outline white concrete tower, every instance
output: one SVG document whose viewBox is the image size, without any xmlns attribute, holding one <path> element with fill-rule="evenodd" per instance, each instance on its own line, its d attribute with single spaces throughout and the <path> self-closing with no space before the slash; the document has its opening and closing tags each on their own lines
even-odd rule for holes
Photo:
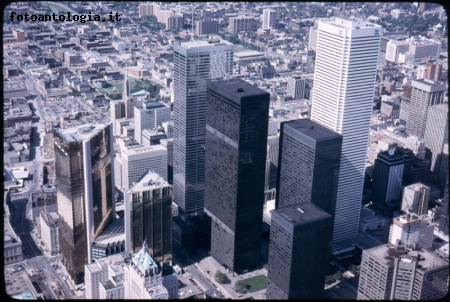
<svg viewBox="0 0 450 302">
<path fill-rule="evenodd" d="M 333 236 L 333 242 L 357 236 L 362 192 L 366 158 L 367 144 L 374 93 L 380 44 L 381 27 L 362 20 L 348 20 L 337 18 L 329 20 L 321 20 L 318 25 L 318 33 L 312 104 L 311 119 L 336 132 L 343 135 L 342 154 L 341 159 Z"/>
</svg>

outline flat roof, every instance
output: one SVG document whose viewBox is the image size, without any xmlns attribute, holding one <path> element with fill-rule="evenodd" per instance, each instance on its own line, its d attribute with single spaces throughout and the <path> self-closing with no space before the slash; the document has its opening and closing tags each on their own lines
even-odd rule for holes
<svg viewBox="0 0 450 302">
<path fill-rule="evenodd" d="M 300 133 L 303 135 L 316 141 L 333 139 L 334 138 L 342 138 L 342 135 L 331 130 L 311 120 L 307 119 L 297 119 L 299 120 L 288 121 L 284 123 L 285 130 L 289 128 L 296 132 Z"/>
<path fill-rule="evenodd" d="M 247 97 L 259 95 L 260 96 L 267 96 L 267 98 L 270 98 L 270 94 L 254 85 L 240 79 L 234 78 L 233 79 L 219 80 L 213 80 L 207 82 L 207 88 L 212 89 L 220 93 L 227 98 L 235 102 L 240 105 L 242 98 Z"/>
<path fill-rule="evenodd" d="M 243 51 L 234 53 L 234 56 L 240 58 L 250 57 L 259 56 L 263 56 L 264 54 L 260 52 L 251 50 L 249 51 Z"/>
<path fill-rule="evenodd" d="M 309 202 L 298 204 L 291 206 L 286 207 L 277 209 L 272 211 L 272 220 L 274 214 L 282 218 L 291 225 L 296 226 L 306 224 L 314 221 L 323 220 L 330 218 L 332 216 L 322 210 L 315 205 Z"/>
<path fill-rule="evenodd" d="M 69 142 L 82 141 L 88 140 L 95 136 L 97 134 L 104 129 L 110 125 L 108 124 L 81 124 L 83 125 L 79 125 L 72 128 L 66 128 L 59 131 L 59 133 L 65 141 Z"/>
<path fill-rule="evenodd" d="M 449 106 L 448 102 L 446 102 L 436 105 L 431 106 L 431 108 L 435 108 L 442 111 L 447 112 L 448 112 L 448 106 Z"/>
</svg>

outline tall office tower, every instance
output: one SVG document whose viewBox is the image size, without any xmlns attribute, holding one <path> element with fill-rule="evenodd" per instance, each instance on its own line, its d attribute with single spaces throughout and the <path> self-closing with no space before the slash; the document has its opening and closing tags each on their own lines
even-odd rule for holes
<svg viewBox="0 0 450 302">
<path fill-rule="evenodd" d="M 441 76 L 442 70 L 442 65 L 437 63 L 427 63 L 426 69 L 426 73 L 425 78 L 436 81 L 439 81 Z"/>
<path fill-rule="evenodd" d="M 440 220 L 439 221 L 439 231 L 444 233 L 444 234 L 448 236 L 449 232 L 449 217 L 448 219 L 449 213 L 449 184 L 448 179 L 447 179 L 445 187 L 444 194 L 443 198 L 441 202 L 442 211 Z"/>
<path fill-rule="evenodd" d="M 113 130 L 113 135 L 116 136 L 120 135 L 120 129 L 118 129 L 116 121 L 125 117 L 125 102 L 123 101 L 111 101 L 110 104 L 110 111 L 111 119 Z"/>
<path fill-rule="evenodd" d="M 446 91 L 446 85 L 434 84 L 434 81 L 426 80 L 411 80 L 412 91 L 409 116 L 408 117 L 408 121 L 406 125 L 406 132 L 411 135 L 414 135 L 420 138 L 424 138 L 426 124 L 429 107 L 435 105 L 442 103 L 444 95 Z"/>
<path fill-rule="evenodd" d="M 240 16 L 236 17 L 230 17 L 229 20 L 229 24 L 228 29 L 229 33 L 233 34 L 237 34 L 241 32 L 254 32 L 254 27 L 255 21 L 253 17 L 247 16 Z"/>
<path fill-rule="evenodd" d="M 290 76 L 288 77 L 287 86 L 287 95 L 291 96 L 294 100 L 303 99 L 304 99 L 305 89 L 306 82 L 305 79 L 300 76 Z"/>
<path fill-rule="evenodd" d="M 135 133 L 135 139 L 139 144 L 143 145 L 142 138 L 142 132 L 145 128 L 151 130 L 162 126 L 163 122 L 167 122 L 170 121 L 171 109 L 169 105 L 159 101 L 154 102 L 144 102 L 135 104 L 134 109 Z"/>
<path fill-rule="evenodd" d="M 196 28 L 195 29 L 195 35 L 198 36 L 212 34 L 217 34 L 218 32 L 218 21 L 216 20 L 205 20 L 203 21 L 195 21 Z"/>
<path fill-rule="evenodd" d="M 444 144 L 448 143 L 448 103 L 442 103 L 442 104 L 431 106 L 429 107 L 428 114 L 426 121 L 425 131 L 424 136 L 427 146 L 430 149 L 432 157 L 431 158 L 431 171 L 435 177 L 434 177 L 436 181 L 438 177 L 440 172 L 441 165 L 440 163 L 443 155 L 442 153 Z M 443 168 L 446 168 L 444 169 L 448 170 L 448 166 Z"/>
<path fill-rule="evenodd" d="M 271 9 L 263 9 L 262 22 L 262 27 L 263 29 L 274 28 L 274 26 L 276 22 L 276 11 Z"/>
<path fill-rule="evenodd" d="M 343 136 L 342 150 L 334 226 L 333 241 L 341 240 L 357 236 L 365 167 L 368 137 L 376 77 L 380 42 L 381 27 L 364 21 L 353 21 L 337 18 L 336 19 L 319 21 L 315 70 L 311 114 L 312 120 L 338 133 Z"/>
<path fill-rule="evenodd" d="M 60 231 L 60 245 L 62 257 L 62 262 L 65 266 L 70 276 L 76 284 L 82 283 L 84 279 L 84 265 L 91 262 L 91 245 L 95 239 L 112 220 L 114 216 L 114 171 L 112 162 L 113 150 L 113 142 L 112 125 L 94 124 L 63 129 L 56 133 L 54 146 L 55 156 L 55 164 L 57 187 L 57 197 Z"/>
<path fill-rule="evenodd" d="M 208 82 L 207 89 L 205 159 L 205 213 L 212 219 L 211 230 L 211 254 L 220 264 L 226 264 L 229 269 L 238 273 L 255 268 L 259 265 L 261 257 L 261 236 L 264 196 L 264 184 L 266 157 L 269 103 L 270 99 L 270 94 L 244 81 L 237 79 L 212 81 Z"/>
<path fill-rule="evenodd" d="M 147 147 L 143 147 L 134 145 L 134 146 L 123 147 L 117 152 L 114 160 L 115 168 L 115 179 L 117 183 L 115 184 L 118 189 L 123 192 L 127 191 L 132 185 L 135 182 L 145 173 L 149 170 L 156 173 L 166 180 L 168 176 L 167 167 L 167 158 L 168 156 L 166 148 L 160 145 L 156 145 Z"/>
<path fill-rule="evenodd" d="M 130 98 L 130 85 L 128 77 L 128 65 L 126 65 L 126 73 L 124 79 L 123 86 L 122 99 L 126 100 L 129 96 Z"/>
<path fill-rule="evenodd" d="M 144 245 L 146 241 L 148 248 L 148 252 L 157 263 L 162 267 L 172 265 L 172 187 L 162 177 L 157 174 L 152 172 L 148 172 L 125 193 L 125 198 L 124 202 L 125 208 L 125 233 L 126 237 L 125 244 L 125 251 L 128 253 L 137 253 Z"/>
<path fill-rule="evenodd" d="M 410 209 L 414 213 L 419 215 L 423 215 L 428 213 L 428 204 L 429 200 L 430 188 L 427 186 L 420 183 L 416 183 L 408 186 L 404 188 L 403 195 L 402 204 L 401 208 L 404 212 L 408 212 Z"/>
<path fill-rule="evenodd" d="M 403 94 L 401 104 L 400 106 L 399 119 L 408 123 L 409 111 L 410 111 L 411 103 L 412 86 L 406 85 L 402 87 L 403 89 Z"/>
<path fill-rule="evenodd" d="M 232 74 L 233 58 L 233 44 L 222 40 L 221 42 L 195 41 L 174 44 L 174 96 L 176 101 L 173 108 L 174 124 L 174 141 L 173 145 L 174 173 L 173 185 L 174 201 L 179 207 L 180 213 L 184 219 L 184 215 L 203 215 L 204 199 L 204 178 L 205 163 L 204 154 L 206 115 L 206 80 L 220 78 Z"/>
<path fill-rule="evenodd" d="M 168 179 L 169 184 L 173 185 L 173 138 L 169 138 L 167 139 L 161 139 L 160 142 L 161 146 L 163 146 L 167 151 L 167 164 L 168 168 L 167 172 L 168 176 L 167 181 Z"/>
<path fill-rule="evenodd" d="M 394 209 L 392 204 L 400 201 L 402 194 L 403 186 L 405 183 L 410 169 L 412 152 L 410 150 L 401 148 L 393 149 L 379 153 L 377 158 L 375 161 L 372 176 L 372 188 L 371 193 L 373 206 L 378 210 L 389 216 L 392 216 Z"/>
<path fill-rule="evenodd" d="M 357 300 L 432 300 L 442 298 L 447 294 L 448 288 L 449 264 L 434 254 L 426 250 L 421 248 L 413 250 L 401 245 L 394 246 L 389 243 L 369 249 L 363 251 L 357 297 Z"/>
<path fill-rule="evenodd" d="M 267 300 L 306 299 L 323 299 L 325 280 L 329 267 L 329 245 L 332 238 L 333 220 L 331 216 L 311 203 L 303 203 L 273 210 L 271 214 L 271 222 L 268 271 L 268 278 L 266 296 Z"/>
<path fill-rule="evenodd" d="M 389 242 L 394 245 L 399 239 L 405 247 L 410 247 L 414 244 L 418 244 L 420 248 L 431 250 L 432 246 L 433 239 L 434 223 L 432 223 L 432 217 L 426 215 L 418 216 L 413 213 L 408 212 L 405 214 L 400 216 L 393 219 L 393 223 L 390 227 L 389 238 Z"/>
<path fill-rule="evenodd" d="M 334 217 L 336 205 L 336 198 L 338 187 L 339 169 L 341 160 L 342 136 L 334 131 L 328 129 L 313 121 L 306 119 L 290 121 L 281 124 L 278 178 L 276 194 L 276 208 L 280 208 L 302 203 L 306 203 L 311 202 L 329 214 Z"/>
</svg>

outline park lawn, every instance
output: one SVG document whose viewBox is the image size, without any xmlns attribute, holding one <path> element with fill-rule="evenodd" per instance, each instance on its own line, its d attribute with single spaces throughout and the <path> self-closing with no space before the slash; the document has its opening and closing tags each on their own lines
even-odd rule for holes
<svg viewBox="0 0 450 302">
<path fill-rule="evenodd" d="M 241 280 L 249 287 L 247 287 L 249 292 L 252 293 L 266 288 L 267 286 L 267 277 L 264 275 L 256 275 L 258 276 L 251 277 L 247 279 Z"/>
</svg>

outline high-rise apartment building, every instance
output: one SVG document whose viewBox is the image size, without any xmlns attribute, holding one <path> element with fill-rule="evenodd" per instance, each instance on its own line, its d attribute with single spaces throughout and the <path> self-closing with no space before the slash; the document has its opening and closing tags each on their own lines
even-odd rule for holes
<svg viewBox="0 0 450 302">
<path fill-rule="evenodd" d="M 203 215 L 204 199 L 205 142 L 206 120 L 206 80 L 221 78 L 232 74 L 233 58 L 233 44 L 223 41 L 195 41 L 174 44 L 174 97 L 176 101 L 173 108 L 174 118 L 173 167 L 174 165 L 173 187 L 174 201 L 179 207 L 180 215 Z"/>
<path fill-rule="evenodd" d="M 428 213 L 428 205 L 430 192 L 430 188 L 422 183 L 417 183 L 404 187 L 402 203 L 401 208 L 404 212 L 410 211 L 419 215 L 423 215 Z"/>
<path fill-rule="evenodd" d="M 253 17 L 245 16 L 240 16 L 236 17 L 231 17 L 229 18 L 229 22 L 228 31 L 232 34 L 237 34 L 241 32 L 253 32 L 254 30 L 254 25 L 255 21 Z"/>
<path fill-rule="evenodd" d="M 148 102 L 136 103 L 134 107 L 135 139 L 138 143 L 142 145 L 142 131 L 146 129 L 152 130 L 159 127 L 162 127 L 163 122 L 170 122 L 171 109 L 169 105 L 159 101 L 154 102 Z"/>
<path fill-rule="evenodd" d="M 147 147 L 142 147 L 138 145 L 133 145 L 129 146 L 124 146 L 117 152 L 114 160 L 115 168 L 115 173 L 116 187 L 123 192 L 127 191 L 132 185 L 136 181 L 141 178 L 143 174 L 149 170 L 156 173 L 166 180 L 168 176 L 167 167 L 167 158 L 168 156 L 166 148 L 160 145 L 149 146 Z"/>
<path fill-rule="evenodd" d="M 139 18 L 142 18 L 143 16 L 150 15 L 154 15 L 154 3 L 148 4 L 143 3 L 139 5 Z"/>
<path fill-rule="evenodd" d="M 211 220 L 211 254 L 219 263 L 224 264 L 232 271 L 239 273 L 259 266 L 261 258 L 261 236 L 264 196 L 264 183 L 266 159 L 268 118 L 270 97 L 268 93 L 244 81 L 238 79 L 210 81 L 207 85 L 205 160 L 205 212 Z"/>
<path fill-rule="evenodd" d="M 301 203 L 306 203 L 311 202 L 326 212 L 333 217 L 336 206 L 336 198 L 338 186 L 339 169 L 341 160 L 342 136 L 339 134 L 313 121 L 306 119 L 301 119 L 282 123 L 280 133 L 280 145 L 278 177 L 276 195 L 276 208 L 281 208 Z"/>
<path fill-rule="evenodd" d="M 379 153 L 375 161 L 372 176 L 372 203 L 378 210 L 391 217 L 393 211 L 390 210 L 389 203 L 400 201 L 402 194 L 403 187 L 406 181 L 410 169 L 412 153 L 410 150 L 401 148 L 395 148 Z"/>
<path fill-rule="evenodd" d="M 262 27 L 263 29 L 274 28 L 274 26 L 276 23 L 276 10 L 268 9 L 263 9 L 262 20 Z"/>
<path fill-rule="evenodd" d="M 449 264 L 434 254 L 422 248 L 416 249 L 410 249 L 402 245 L 393 245 L 389 243 L 369 249 L 363 251 L 360 273 L 357 300 L 432 300 L 442 298 L 448 293 Z"/>
<path fill-rule="evenodd" d="M 381 34 L 382 30 L 380 26 L 362 21 L 348 20 L 337 18 L 318 22 L 318 33 L 311 115 L 312 120 L 338 133 L 343 136 L 342 150 L 334 226 L 333 241 L 345 239 L 357 236 L 365 167 L 368 137 L 376 77 Z"/>
<path fill-rule="evenodd" d="M 114 216 L 114 172 L 112 160 L 113 152 L 113 142 L 112 125 L 98 124 L 92 124 L 59 130 L 55 135 L 55 141 L 54 145 L 57 188 L 57 197 L 60 231 L 60 245 L 62 257 L 62 262 L 65 266 L 70 276 L 76 284 L 82 283 L 84 278 L 84 265 L 91 262 L 91 247 L 94 240 L 112 220 Z"/>
<path fill-rule="evenodd" d="M 431 171 L 435 176 L 435 180 L 439 176 L 441 165 L 441 160 L 443 156 L 443 150 L 444 144 L 448 143 L 448 103 L 442 103 L 434 106 L 430 106 L 428 110 L 428 115 L 426 121 L 424 137 L 427 146 L 431 152 Z M 443 168 L 448 170 L 448 166 Z"/>
<path fill-rule="evenodd" d="M 198 36 L 212 34 L 217 34 L 218 32 L 218 21 L 216 20 L 206 20 L 202 21 L 195 21 L 195 27 L 196 25 L 195 31 L 195 35 Z"/>
<path fill-rule="evenodd" d="M 300 76 L 289 76 L 287 82 L 287 95 L 291 96 L 294 100 L 303 99 L 304 99 L 306 82 L 305 79 Z"/>
<path fill-rule="evenodd" d="M 172 187 L 162 177 L 155 173 L 150 172 L 146 174 L 127 191 L 125 193 L 124 203 L 125 209 L 125 233 L 126 237 L 125 244 L 125 251 L 128 253 L 137 253 L 147 242 L 148 252 L 152 257 L 161 267 L 166 266 L 171 266 L 172 262 Z"/>
<path fill-rule="evenodd" d="M 410 107 L 408 119 L 406 126 L 406 130 L 408 134 L 416 136 L 420 138 L 424 138 L 426 122 L 430 106 L 441 104 L 446 90 L 446 85 L 437 84 L 433 81 L 427 80 L 412 80 L 411 82 L 412 90 Z"/>
<path fill-rule="evenodd" d="M 271 214 L 271 222 L 268 271 L 268 279 L 266 295 L 268 300 L 282 300 L 319 299 L 323 298 L 325 282 L 325 277 L 328 273 L 330 245 L 332 237 L 332 226 L 333 220 L 331 216 L 311 203 L 303 203 L 273 210 Z"/>
</svg>

